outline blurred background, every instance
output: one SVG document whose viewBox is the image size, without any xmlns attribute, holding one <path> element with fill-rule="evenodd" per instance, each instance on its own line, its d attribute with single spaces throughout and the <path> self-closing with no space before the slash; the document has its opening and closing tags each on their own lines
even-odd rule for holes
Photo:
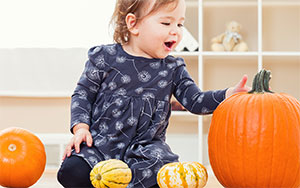
<svg viewBox="0 0 300 188">
<path fill-rule="evenodd" d="M 109 26 L 109 21 L 115 5 L 115 0 L 0 0 L 0 126 L 0 130 L 13 126 L 25 128 L 37 134 L 46 146 L 47 160 L 47 171 L 52 171 L 49 187 L 57 187 L 57 184 L 50 185 L 60 164 L 65 145 L 72 136 L 69 130 L 70 116 L 70 98 L 87 59 L 87 50 L 93 46 L 112 42 L 112 30 Z M 182 51 L 173 52 L 173 56 L 180 56 L 184 58 L 189 72 L 202 90 L 211 90 L 222 89 L 235 85 L 245 73 L 249 76 L 248 86 L 255 75 L 262 67 L 272 71 L 271 87 L 273 91 L 287 93 L 300 100 L 300 0 L 186 0 L 187 8 L 185 26 L 189 37 L 182 39 Z M 167 142 L 175 153 L 179 154 L 181 161 L 199 161 L 207 167 L 210 175 L 214 175 L 209 165 L 207 138 L 212 115 L 202 116 L 197 116 L 183 110 L 178 106 L 177 110 L 173 110 L 167 134 Z M 241 35 L 250 49 L 246 52 L 212 52 L 210 39 L 226 31 L 226 23 L 231 21 L 238 21 L 242 26 Z M 220 187 L 220 185 L 210 183 L 210 187 Z"/>
<path fill-rule="evenodd" d="M 112 30 L 109 23 L 115 4 L 115 0 L 90 0 L 86 1 L 80 0 L 12 0 L 8 1 L 0 0 L 0 22 L 1 26 L 0 37 L 0 130 L 12 126 L 25 128 L 37 134 L 45 144 L 47 155 L 47 169 L 57 169 L 61 162 L 61 158 L 66 144 L 72 136 L 69 131 L 70 115 L 70 98 L 86 62 L 88 49 L 93 46 L 103 44 L 112 43 Z M 183 160 L 198 160 L 198 153 L 192 148 L 197 146 L 197 124 L 192 129 L 180 128 L 174 128 L 170 130 L 169 142 L 176 153 L 182 153 Z M 185 123 L 179 116 L 171 121 L 181 124 Z M 197 122 L 197 117 L 191 117 L 191 122 Z M 193 138 L 188 134 L 194 134 Z M 187 142 L 182 142 L 183 138 Z M 187 148 L 187 144 L 191 147 Z"/>
</svg>

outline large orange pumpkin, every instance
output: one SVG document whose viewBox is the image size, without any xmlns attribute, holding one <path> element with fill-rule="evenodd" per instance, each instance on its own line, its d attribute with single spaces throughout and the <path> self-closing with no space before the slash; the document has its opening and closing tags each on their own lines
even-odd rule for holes
<svg viewBox="0 0 300 188">
<path fill-rule="evenodd" d="M 286 94 L 279 94 L 269 91 L 270 72 L 262 69 L 255 77 L 253 84 L 253 89 L 248 93 L 239 93 L 232 96 L 221 103 L 214 112 L 213 115 L 208 137 L 209 155 L 211 166 L 219 182 L 225 187 L 249 187 L 253 188 L 272 187 L 300 187 L 300 103 L 293 97 Z"/>
<path fill-rule="evenodd" d="M 34 184 L 41 176 L 45 168 L 46 161 L 46 157 L 45 150 L 44 146 L 37 136 L 30 132 L 24 129 L 20 128 L 13 127 L 5 129 L 0 132 L 0 185 L 6 187 L 28 187 Z"/>
</svg>

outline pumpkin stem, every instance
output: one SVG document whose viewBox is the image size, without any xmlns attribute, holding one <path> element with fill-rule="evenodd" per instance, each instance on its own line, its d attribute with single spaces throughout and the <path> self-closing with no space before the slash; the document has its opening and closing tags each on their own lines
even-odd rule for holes
<svg viewBox="0 0 300 188">
<path fill-rule="evenodd" d="M 96 173 L 95 179 L 99 181 L 102 179 L 101 174 L 99 172 L 97 175 Z"/>
<path fill-rule="evenodd" d="M 16 150 L 17 148 L 15 144 L 11 144 L 8 146 L 8 150 L 12 152 Z"/>
<path fill-rule="evenodd" d="M 271 78 L 271 72 L 267 70 L 263 69 L 261 71 L 256 74 L 254 79 L 253 81 L 252 90 L 247 93 L 262 93 L 266 92 L 273 93 L 275 92 L 269 90 L 269 82 Z"/>
</svg>

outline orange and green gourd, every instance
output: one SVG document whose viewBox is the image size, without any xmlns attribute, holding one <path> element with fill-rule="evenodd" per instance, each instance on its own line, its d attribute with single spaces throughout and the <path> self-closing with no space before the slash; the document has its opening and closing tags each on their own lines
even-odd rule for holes
<svg viewBox="0 0 300 188">
<path fill-rule="evenodd" d="M 233 95 L 221 103 L 214 112 L 213 115 L 208 137 L 209 155 L 211 166 L 219 182 L 225 187 L 237 187 L 241 188 L 246 187 L 256 188 L 269 187 L 286 187 L 293 188 L 300 187 L 300 103 L 293 97 L 287 94 L 280 93 L 275 93 L 269 90 L 269 81 L 271 77 L 270 71 L 262 70 L 255 76 L 251 92 L 238 93 Z"/>
<path fill-rule="evenodd" d="M 130 183 L 132 176 L 131 170 L 128 166 L 127 164 L 120 160 L 115 159 L 112 159 L 108 160 L 102 161 L 95 165 L 93 169 L 91 170 L 90 175 L 90 179 L 92 183 L 93 186 L 97 188 L 108 188 L 106 187 L 113 188 L 126 188 L 129 183 Z"/>
<path fill-rule="evenodd" d="M 20 188 L 24 187 L 28 187 L 36 183 L 43 173 L 45 168 L 46 160 L 46 155 L 44 146 L 40 139 L 32 133 L 27 130 L 20 128 L 14 127 L 13 127 L 2 130 L 0 133 L 0 185 L 6 187 L 16 187 Z"/>
<path fill-rule="evenodd" d="M 197 162 L 172 162 L 174 163 L 169 163 L 165 165 L 158 171 L 157 178 L 157 182 L 160 188 L 201 188 L 205 186 L 207 182 L 208 176 L 206 169 L 204 166 Z"/>
</svg>

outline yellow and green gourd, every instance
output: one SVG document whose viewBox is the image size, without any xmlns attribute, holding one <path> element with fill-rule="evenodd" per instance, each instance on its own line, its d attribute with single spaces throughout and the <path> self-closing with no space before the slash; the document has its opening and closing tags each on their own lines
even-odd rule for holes
<svg viewBox="0 0 300 188">
<path fill-rule="evenodd" d="M 93 186 L 97 188 L 108 188 L 106 187 L 113 188 L 126 188 L 129 183 L 130 183 L 132 176 L 131 170 L 128 166 L 127 164 L 120 160 L 114 159 L 109 159 L 111 160 L 102 161 L 95 165 L 93 169 L 91 170 L 90 175 L 90 179 L 92 183 Z"/>
</svg>

